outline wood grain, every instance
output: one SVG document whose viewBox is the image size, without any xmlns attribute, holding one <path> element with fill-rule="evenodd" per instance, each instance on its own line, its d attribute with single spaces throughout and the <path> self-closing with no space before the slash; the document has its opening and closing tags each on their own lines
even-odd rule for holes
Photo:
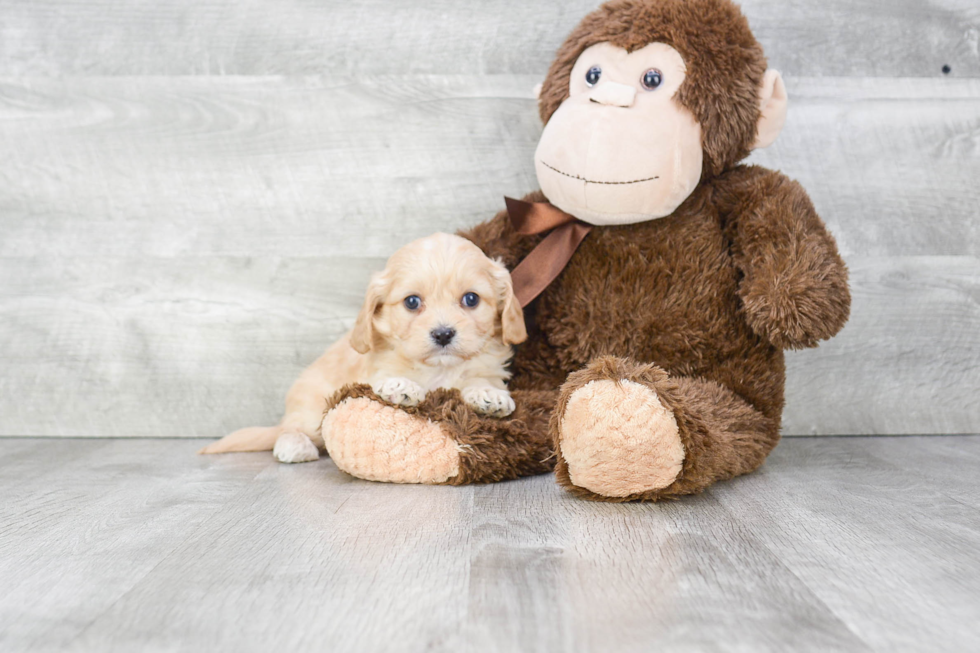
<svg viewBox="0 0 980 653">
<path fill-rule="evenodd" d="M 218 436 L 244 426 L 277 422 L 285 393 L 298 373 L 353 324 L 370 272 L 383 266 L 381 259 L 259 258 L 54 259 L 43 265 L 25 265 L 23 260 L 0 259 L 0 275 L 8 281 L 0 290 L 0 332 L 7 335 L 0 386 L 0 435 Z M 788 354 L 787 406 L 784 412 L 784 434 L 895 434 L 976 432 L 980 423 L 980 361 L 980 262 L 971 256 L 851 259 L 854 302 L 851 321 L 839 336 L 815 350 Z"/>
<path fill-rule="evenodd" d="M 194 458 L 188 445 L 176 447 L 163 441 L 51 441 L 3 440 L 2 452 L 27 442 L 33 447 L 3 460 L 0 484 L 5 500 L 0 507 L 0 584 L 4 588 L 0 602 L 0 648 L 6 651 L 35 650 L 62 650 L 175 550 L 180 542 L 214 515 L 215 511 L 239 492 L 270 462 L 267 458 L 238 459 Z"/>
<path fill-rule="evenodd" d="M 520 195 L 537 187 L 532 160 L 540 129 L 531 93 L 534 77 L 416 76 L 342 80 L 257 78 L 126 78 L 13 81 L 0 82 L 0 140 L 13 159 L 0 169 L 0 203 L 4 230 L 0 256 L 176 256 L 180 255 L 299 256 L 387 256 L 405 242 L 438 230 L 451 231 L 480 222 L 501 209 L 503 194 Z M 847 256 L 978 255 L 980 248 L 976 179 L 980 173 L 980 80 L 908 80 L 789 79 L 793 102 L 788 125 L 775 145 L 750 159 L 801 180 Z"/>
<path fill-rule="evenodd" d="M 24 259 L 0 259 L 0 331 L 3 335 L 0 403 L 4 435 L 218 435 L 247 424 L 277 423 L 289 385 L 329 344 L 352 326 L 371 272 L 384 264 L 376 259 L 263 258 L 59 258 L 26 266 Z"/>
<path fill-rule="evenodd" d="M 953 85 L 938 81 L 890 80 L 860 80 L 809 78 L 788 81 L 791 103 L 786 127 L 772 147 L 754 152 L 749 161 L 779 170 L 802 183 L 835 236 L 845 258 L 852 256 L 980 255 L 980 197 L 975 180 L 980 174 L 980 82 L 968 79 Z"/>
<path fill-rule="evenodd" d="M 230 0 L 179 0 L 165 3 L 125 0 L 95 0 L 88 2 L 6 0 L 0 4 L 0 64 L 12 75 L 335 75 L 404 72 L 409 73 L 544 74 L 562 39 L 598 1 L 534 2 L 499 0 L 465 3 L 437 0 L 426 2 L 392 0 L 301 2 L 296 1 L 237 3 Z M 792 75 L 939 77 L 944 64 L 951 67 L 950 75 L 980 77 L 980 10 L 973 0 L 900 0 L 853 2 L 846 0 L 742 0 L 743 9 L 774 66 Z"/>
<path fill-rule="evenodd" d="M 249 78 L 151 78 L 9 81 L 0 85 L 0 141 L 14 159 L 0 169 L 0 200 L 4 229 L 0 256 L 175 256 L 180 255 L 385 256 L 413 238 L 474 224 L 499 210 L 504 192 L 521 193 L 534 188 L 532 156 L 540 128 L 530 98 L 533 80 L 481 79 L 436 76 L 405 79 L 377 78 L 365 83 L 349 80 Z"/>
<path fill-rule="evenodd" d="M 73 642 L 80 650 L 133 651 L 150 639 L 162 647 L 189 650 L 260 650 L 266 641 L 283 650 L 364 650 L 366 640 L 391 651 L 448 650 L 469 607 L 464 599 L 470 567 L 467 556 L 473 488 L 373 484 L 351 478 L 330 464 L 281 466 L 263 454 L 245 457 L 269 464 L 244 491 L 204 525 L 186 532 L 179 545 L 118 602 L 89 623 Z M 184 455 L 195 455 L 184 446 Z"/>
<path fill-rule="evenodd" d="M 761 472 L 717 488 L 714 493 L 743 527 L 752 531 L 766 548 L 858 637 L 875 650 L 918 650 L 923 647 L 938 650 L 970 649 L 980 637 L 980 602 L 980 566 L 975 555 L 980 543 L 980 513 L 975 459 L 932 456 L 930 438 L 915 438 L 916 448 L 904 446 L 906 439 L 881 438 L 875 446 L 862 439 L 807 439 L 795 440 L 777 448 Z M 946 477 L 970 476 L 966 494 L 952 495 L 945 486 Z M 939 447 L 975 446 L 977 438 L 943 438 L 936 442 Z M 899 448 L 900 467 L 878 456 L 895 446 Z M 943 471 L 939 477 L 927 477 L 918 472 L 919 466 Z M 942 587 L 939 593 L 924 589 Z"/>
<path fill-rule="evenodd" d="M 339 472 L 329 459 L 303 465 L 279 465 L 266 453 L 196 457 L 197 440 L 1 439 L 0 488 L 9 499 L 0 508 L 0 645 L 4 651 L 60 650 L 413 651 L 874 651 L 971 650 L 980 633 L 980 561 L 980 480 L 975 471 L 980 455 L 980 437 L 955 437 L 799 438 L 782 442 L 760 471 L 680 501 L 657 504 L 597 504 L 570 497 L 548 475 L 486 486 L 452 487 L 403 486 L 359 481 Z"/>
<path fill-rule="evenodd" d="M 728 650 L 763 651 L 868 650 L 828 609 L 710 494 L 666 504 L 593 504 L 555 491 L 553 478 L 545 476 L 524 481 L 476 488 L 470 602 L 483 608 L 478 623 L 467 623 L 466 639 L 482 642 L 481 650 L 554 650 L 681 651 Z"/>
<path fill-rule="evenodd" d="M 783 433 L 810 435 L 972 433 L 980 431 L 980 262 L 976 257 L 907 257 L 863 258 L 849 257 L 853 302 L 851 319 L 841 333 L 815 350 L 787 353 L 787 404 L 784 414 Z"/>
</svg>

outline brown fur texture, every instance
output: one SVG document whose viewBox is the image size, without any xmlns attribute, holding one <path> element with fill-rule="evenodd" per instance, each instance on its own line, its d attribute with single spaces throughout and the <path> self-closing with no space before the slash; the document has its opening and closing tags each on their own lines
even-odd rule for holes
<svg viewBox="0 0 980 653">
<path fill-rule="evenodd" d="M 557 481 L 579 496 L 606 501 L 655 500 L 700 492 L 715 482 L 755 470 L 779 440 L 785 373 L 783 350 L 810 347 L 840 331 L 848 317 L 850 305 L 846 266 L 802 187 L 779 173 L 737 163 L 749 153 L 760 114 L 758 94 L 765 68 L 765 57 L 736 6 L 726 0 L 624 0 L 608 3 L 585 18 L 560 49 L 539 97 L 541 116 L 546 122 L 568 93 L 568 74 L 581 51 L 604 40 L 631 50 L 655 41 L 667 42 L 682 54 L 689 71 L 677 97 L 701 122 L 705 155 L 700 186 L 668 217 L 627 225 L 594 227 L 558 278 L 525 310 L 529 339 L 516 352 L 510 386 L 519 409 L 510 419 L 496 420 L 474 416 L 452 393 L 436 393 L 417 409 L 419 416 L 439 422 L 461 445 L 465 469 L 453 483 L 499 480 L 548 470 L 542 459 L 555 450 Z M 668 487 L 623 497 L 600 496 L 572 484 L 558 447 L 562 417 L 570 395 L 589 381 L 632 380 L 651 389 L 675 417 L 685 454 L 682 471 Z M 504 211 L 463 235 L 512 269 L 543 237 L 515 234 Z M 526 201 L 547 201 L 540 193 L 531 193 Z"/>
</svg>

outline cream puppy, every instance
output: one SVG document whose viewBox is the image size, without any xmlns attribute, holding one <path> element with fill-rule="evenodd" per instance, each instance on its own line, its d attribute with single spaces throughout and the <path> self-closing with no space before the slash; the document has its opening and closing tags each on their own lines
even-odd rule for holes
<svg viewBox="0 0 980 653">
<path fill-rule="evenodd" d="M 235 432 L 202 449 L 200 453 L 272 450 L 278 460 L 289 463 L 316 460 L 324 444 L 320 431 L 326 399 L 347 383 L 367 383 L 386 401 L 405 406 L 417 405 L 430 389 L 459 388 L 466 403 L 477 412 L 498 417 L 509 415 L 516 407 L 504 384 L 510 375 L 505 366 L 512 354 L 511 346 L 527 338 L 521 307 L 514 294 L 510 276 L 504 265 L 485 256 L 477 246 L 462 237 L 440 233 L 414 241 L 397 251 L 388 261 L 384 270 L 372 276 L 363 306 L 352 329 L 303 372 L 287 394 L 285 414 L 278 426 L 246 428 Z"/>
</svg>

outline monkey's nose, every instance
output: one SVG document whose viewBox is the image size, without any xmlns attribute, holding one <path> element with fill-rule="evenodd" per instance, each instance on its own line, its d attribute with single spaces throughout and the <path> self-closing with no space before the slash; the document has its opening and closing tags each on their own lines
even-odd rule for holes
<svg viewBox="0 0 980 653">
<path fill-rule="evenodd" d="M 606 105 L 627 108 L 632 106 L 634 102 L 636 93 L 635 87 L 611 81 L 604 81 L 596 85 L 589 95 L 591 101 Z"/>
<path fill-rule="evenodd" d="M 456 334 L 456 330 L 454 328 L 443 326 L 439 326 L 431 331 L 430 335 L 433 341 L 444 348 L 446 346 L 452 341 Z"/>
</svg>

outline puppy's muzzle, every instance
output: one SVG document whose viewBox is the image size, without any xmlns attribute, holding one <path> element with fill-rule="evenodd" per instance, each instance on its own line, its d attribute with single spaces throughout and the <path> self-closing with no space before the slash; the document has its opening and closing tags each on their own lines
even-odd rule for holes
<svg viewBox="0 0 980 653">
<path fill-rule="evenodd" d="M 439 326 L 431 331 L 430 335 L 433 341 L 441 347 L 445 347 L 449 345 L 456 335 L 456 331 L 454 328 L 443 326 Z"/>
</svg>

